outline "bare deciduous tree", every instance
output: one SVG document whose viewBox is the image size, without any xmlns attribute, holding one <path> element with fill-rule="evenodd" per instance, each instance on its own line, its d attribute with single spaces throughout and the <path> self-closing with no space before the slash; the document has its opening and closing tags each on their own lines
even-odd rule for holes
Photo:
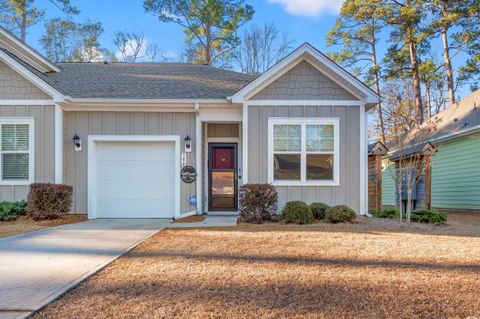
<svg viewBox="0 0 480 319">
<path fill-rule="evenodd" d="M 267 23 L 262 26 L 252 25 L 249 29 L 245 30 L 241 37 L 241 45 L 237 47 L 233 54 L 235 62 L 242 71 L 242 72 L 256 75 L 264 72 L 270 67 L 286 55 L 292 48 L 292 42 L 287 33 L 281 33 L 276 25 L 272 23 Z"/>
<path fill-rule="evenodd" d="M 146 47 L 146 51 L 145 52 L 146 56 L 150 62 L 154 62 L 156 61 L 158 56 L 161 52 L 161 49 L 159 45 L 153 42 L 149 42 Z"/>
<path fill-rule="evenodd" d="M 127 31 L 116 31 L 114 37 L 114 44 L 121 56 L 118 58 L 123 62 L 136 62 L 138 58 L 142 58 L 141 52 L 144 47 L 145 43 L 145 38 L 143 32 Z"/>
<path fill-rule="evenodd" d="M 416 127 L 415 97 L 411 83 L 406 83 L 403 90 L 394 91 L 393 87 L 398 88 L 400 84 L 396 83 L 387 91 L 389 94 L 386 105 L 388 105 L 388 140 L 393 151 L 390 157 L 392 168 L 388 170 L 395 184 L 397 197 L 400 208 L 400 219 L 404 216 L 406 221 L 410 221 L 412 210 L 412 199 L 413 191 L 425 176 L 427 166 L 429 162 L 429 157 L 435 149 L 429 142 L 429 138 L 436 129 L 436 124 L 433 118 L 428 121 L 419 127 Z M 404 192 L 406 192 L 406 200 L 404 200 Z"/>
</svg>

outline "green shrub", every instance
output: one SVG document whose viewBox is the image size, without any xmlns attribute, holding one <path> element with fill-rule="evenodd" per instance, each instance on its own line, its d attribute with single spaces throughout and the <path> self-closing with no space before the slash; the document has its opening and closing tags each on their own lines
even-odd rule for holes
<svg viewBox="0 0 480 319">
<path fill-rule="evenodd" d="M 327 210 L 326 215 L 326 219 L 332 223 L 349 222 L 353 222 L 356 217 L 356 213 L 352 209 L 345 205 L 337 205 L 339 206 L 334 206 Z"/>
<path fill-rule="evenodd" d="M 447 220 L 447 216 L 445 213 L 433 210 L 416 210 L 418 211 L 413 211 L 411 215 L 411 221 L 416 222 L 424 223 L 428 223 L 438 225 L 442 225 L 446 224 Z"/>
<path fill-rule="evenodd" d="M 18 216 L 25 215 L 26 215 L 26 202 L 22 200 L 23 201 L 13 202 L 0 202 L 0 221 L 12 221 L 16 220 Z"/>
<path fill-rule="evenodd" d="M 31 215 L 34 220 L 55 219 L 60 217 L 66 214 L 70 211 L 72 203 L 72 198 L 73 188 L 74 187 L 62 184 L 38 183 L 30 184 L 30 189 L 27 201 L 27 212 Z"/>
<path fill-rule="evenodd" d="M 266 220 L 273 220 L 277 217 L 278 201 L 278 194 L 274 186 L 270 184 L 247 184 L 240 187 L 239 192 L 239 212 L 240 216 L 244 221 L 254 223 L 261 223 Z"/>
<path fill-rule="evenodd" d="M 309 205 L 312 211 L 314 219 L 318 219 L 317 220 L 325 218 L 326 212 L 330 207 L 330 206 L 324 203 L 320 202 L 315 202 Z"/>
<path fill-rule="evenodd" d="M 394 208 L 386 208 L 386 209 L 379 211 L 375 211 L 371 213 L 373 217 L 380 218 L 399 218 L 400 216 L 400 212 L 398 209 Z"/>
<path fill-rule="evenodd" d="M 310 207 L 306 203 L 302 201 L 291 201 L 287 202 L 282 211 L 282 216 L 287 223 L 304 224 L 308 224 L 313 223 L 314 220 L 312 211 Z"/>
</svg>

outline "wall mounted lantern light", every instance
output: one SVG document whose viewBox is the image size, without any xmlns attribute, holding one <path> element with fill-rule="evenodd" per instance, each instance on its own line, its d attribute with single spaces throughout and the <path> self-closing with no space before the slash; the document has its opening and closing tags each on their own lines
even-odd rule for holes
<svg viewBox="0 0 480 319">
<path fill-rule="evenodd" d="M 192 151 L 192 149 L 191 138 L 187 135 L 184 140 L 185 144 L 185 152 L 187 153 L 191 153 Z"/>
<path fill-rule="evenodd" d="M 82 143 L 81 139 L 76 133 L 75 136 L 73 138 L 73 142 L 75 147 L 75 151 L 81 151 Z"/>
</svg>

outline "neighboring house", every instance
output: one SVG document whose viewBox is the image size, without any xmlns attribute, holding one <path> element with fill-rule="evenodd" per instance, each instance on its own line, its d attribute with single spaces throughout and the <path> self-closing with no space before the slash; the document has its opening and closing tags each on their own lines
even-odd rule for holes
<svg viewBox="0 0 480 319">
<path fill-rule="evenodd" d="M 419 132 L 413 132 L 409 138 L 414 144 L 416 135 L 421 134 L 424 141 L 432 143 L 435 149 L 431 146 L 429 152 L 434 151 L 434 155 L 430 158 L 430 181 L 422 179 L 416 190 L 416 196 L 418 200 L 418 206 L 428 206 L 428 199 L 430 199 L 430 206 L 435 209 L 456 210 L 480 210 L 480 89 L 457 103 L 451 105 L 443 111 L 434 116 L 421 126 Z M 383 205 L 388 206 L 396 205 L 396 192 L 391 172 L 393 165 L 388 167 L 385 165 L 383 173 L 382 196 Z M 387 158 L 398 157 L 398 150 L 396 151 L 394 146 L 389 146 L 390 153 Z"/>
<path fill-rule="evenodd" d="M 377 141 L 368 145 L 368 210 L 369 212 L 382 210 L 382 170 L 383 156 L 387 155 L 388 150 L 386 146 L 380 141 Z"/>
<path fill-rule="evenodd" d="M 272 183 L 278 188 L 280 207 L 289 200 L 321 201 L 331 204 L 346 204 L 362 215 L 367 212 L 367 159 L 366 112 L 379 102 L 379 97 L 370 89 L 310 45 L 304 44 L 257 78 L 208 66 L 176 63 L 52 63 L 4 30 L 0 28 L 0 90 L 1 162 L 0 200 L 17 200 L 25 198 L 30 182 L 66 183 L 74 186 L 74 201 L 72 211 L 93 218 L 164 218 L 179 217 L 198 212 L 228 212 L 237 210 L 238 186 L 247 183 Z M 194 166 L 198 174 L 194 183 L 182 182 L 180 172 L 183 166 Z M 191 171 L 184 177 L 193 177 Z"/>
</svg>

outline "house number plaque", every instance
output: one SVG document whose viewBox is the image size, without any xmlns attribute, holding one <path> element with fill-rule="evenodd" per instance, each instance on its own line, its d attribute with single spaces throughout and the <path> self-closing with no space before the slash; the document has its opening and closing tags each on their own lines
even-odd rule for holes
<svg viewBox="0 0 480 319">
<path fill-rule="evenodd" d="M 195 168 L 191 166 L 184 166 L 181 170 L 181 177 L 182 181 L 189 184 L 195 182 L 197 174 Z"/>
</svg>

